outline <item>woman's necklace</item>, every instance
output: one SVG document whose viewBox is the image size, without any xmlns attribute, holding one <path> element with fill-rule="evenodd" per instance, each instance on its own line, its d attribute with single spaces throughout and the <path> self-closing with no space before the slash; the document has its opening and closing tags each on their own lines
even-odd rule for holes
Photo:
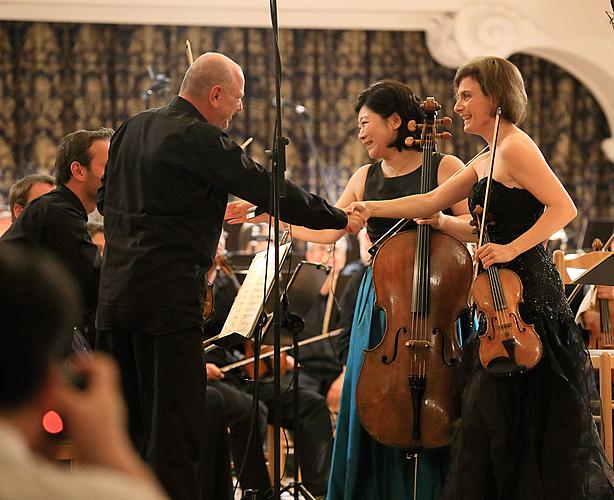
<svg viewBox="0 0 614 500">
<path fill-rule="evenodd" d="M 395 168 L 385 161 L 382 163 L 385 168 L 385 172 L 387 177 L 397 177 L 406 174 L 415 170 L 420 166 L 421 162 L 421 156 L 417 160 L 413 160 L 405 163 L 399 167 Z"/>
</svg>

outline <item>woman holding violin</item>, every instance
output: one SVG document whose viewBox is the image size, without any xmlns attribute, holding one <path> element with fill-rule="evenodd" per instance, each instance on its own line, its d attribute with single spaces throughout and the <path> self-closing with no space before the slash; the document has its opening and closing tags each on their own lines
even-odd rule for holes
<svg viewBox="0 0 614 500">
<path fill-rule="evenodd" d="M 534 328 L 541 351 L 535 366 L 525 366 L 516 359 L 513 346 L 508 348 L 507 366 L 485 363 L 479 346 L 503 325 L 485 315 L 478 334 L 464 344 L 457 376 L 457 393 L 460 397 L 460 413 L 452 443 L 452 463 L 442 499 L 496 500 L 613 498 L 611 468 L 606 462 L 593 425 L 589 405 L 590 362 L 563 293 L 560 278 L 552 261 L 541 243 L 575 217 L 576 209 L 571 199 L 546 162 L 534 141 L 516 125 L 524 118 L 527 98 L 521 73 L 511 62 L 495 57 L 481 57 L 458 69 L 454 81 L 457 97 L 455 111 L 463 119 L 465 132 L 483 137 L 495 155 L 485 154 L 460 173 L 430 193 L 387 201 L 370 201 L 352 204 L 347 210 L 359 210 L 367 217 L 422 217 L 469 197 L 470 208 L 475 217 L 484 205 L 486 186 L 491 185 L 486 217 L 489 242 L 477 249 L 476 254 L 484 270 L 497 269 L 514 271 L 522 283 L 517 307 L 523 321 L 512 321 L 520 333 Z M 502 272 L 500 285 L 505 288 L 508 274 Z M 474 286 L 474 300 L 479 304 L 487 299 L 478 296 Z"/>
</svg>

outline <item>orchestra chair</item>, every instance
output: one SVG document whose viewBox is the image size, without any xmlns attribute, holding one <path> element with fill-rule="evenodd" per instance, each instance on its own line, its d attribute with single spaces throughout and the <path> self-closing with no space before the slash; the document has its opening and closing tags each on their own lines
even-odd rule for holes
<svg viewBox="0 0 614 500">
<path fill-rule="evenodd" d="M 285 475 L 287 459 L 288 459 L 288 453 L 293 444 L 291 437 L 286 429 L 280 427 L 280 470 L 283 475 Z M 274 484 L 274 426 L 269 424 L 267 427 L 267 466 L 270 479 Z M 301 479 L 300 467 L 299 469 L 299 482 Z"/>
<path fill-rule="evenodd" d="M 609 463 L 613 464 L 614 453 L 613 434 L 613 418 L 612 411 L 614 407 L 614 403 L 612 400 L 612 372 L 614 351 L 610 350 L 595 350 L 589 350 L 593 368 L 598 371 L 599 377 L 599 392 L 601 403 L 601 420 L 603 428 L 603 433 L 605 453 Z"/>
<path fill-rule="evenodd" d="M 590 252 L 582 254 L 569 254 L 565 255 L 561 250 L 555 250 L 553 253 L 553 260 L 560 275 L 564 285 L 572 284 L 573 280 L 568 273 L 568 269 L 574 269 L 580 271 L 584 271 L 603 260 L 604 252 Z"/>
<path fill-rule="evenodd" d="M 594 420 L 602 421 L 604 446 L 607 459 L 610 464 L 614 464 L 613 423 L 612 411 L 614 407 L 612 399 L 612 371 L 614 351 L 597 349 L 589 351 L 593 369 L 598 372 L 599 380 L 599 389 L 601 417 Z M 571 254 L 565 255 L 561 250 L 556 250 L 553 254 L 553 259 L 564 285 L 570 284 L 574 281 L 570 277 L 567 270 L 572 269 L 583 271 L 595 265 L 603 259 L 604 252 L 590 252 L 583 254 Z"/>
</svg>

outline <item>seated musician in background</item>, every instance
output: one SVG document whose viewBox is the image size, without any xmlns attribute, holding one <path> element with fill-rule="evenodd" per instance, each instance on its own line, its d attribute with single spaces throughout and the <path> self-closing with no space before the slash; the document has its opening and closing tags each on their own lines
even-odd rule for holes
<svg viewBox="0 0 614 500">
<path fill-rule="evenodd" d="M 612 319 L 610 316 L 610 321 L 602 321 L 602 314 L 610 314 L 612 301 L 614 301 L 614 286 L 600 285 L 592 285 L 584 287 L 585 294 L 578 307 L 575 318 L 577 323 L 581 328 L 586 337 L 587 343 L 590 349 L 614 349 L 614 332 L 612 326 Z M 614 241 L 607 250 L 614 251 Z M 608 309 L 607 313 L 602 307 Z M 602 301 L 606 301 L 605 305 Z"/>
<path fill-rule="evenodd" d="M 104 227 L 102 222 L 94 221 L 88 221 L 87 226 L 87 230 L 93 243 L 96 245 L 101 256 L 102 257 L 104 253 L 105 239 L 104 231 Z"/>
<path fill-rule="evenodd" d="M 219 368 L 239 359 L 239 353 L 235 350 L 216 348 L 205 355 L 207 384 L 220 392 L 223 396 L 230 433 L 231 447 L 236 472 L 243 490 L 249 489 L 258 490 L 263 493 L 270 489 L 271 485 L 262 448 L 267 421 L 272 422 L 274 417 L 273 398 L 273 385 L 270 374 L 261 373 L 260 396 L 258 419 L 247 456 L 247 440 L 249 433 L 252 413 L 253 399 L 252 395 L 253 385 L 246 383 L 247 375 L 241 368 L 224 374 Z M 316 496 L 325 494 L 332 448 L 332 429 L 327 405 L 323 396 L 311 390 L 299 389 L 299 459 L 303 481 L 307 489 Z M 205 336 L 210 337 L 219 333 L 226 319 L 238 290 L 230 277 L 221 272 L 212 270 L 209 276 L 214 283 L 215 314 L 205 327 Z M 288 371 L 281 379 L 280 417 L 282 426 L 287 429 L 293 429 L 293 396 L 291 391 L 292 373 Z M 218 247 L 218 254 L 223 253 L 224 244 L 223 239 Z"/>
<path fill-rule="evenodd" d="M 12 185 L 9 190 L 9 205 L 12 222 L 17 219 L 28 203 L 52 190 L 55 186 L 55 179 L 49 175 L 45 174 L 31 174 L 19 180 Z"/>
<path fill-rule="evenodd" d="M 360 258 L 347 264 L 340 274 L 351 276 L 348 282 L 340 295 L 339 306 L 339 315 L 335 327 L 343 330 L 335 339 L 335 351 L 339 364 L 342 368 L 341 372 L 328 389 L 327 396 L 327 402 L 331 411 L 337 413 L 339 409 L 349 349 L 351 330 L 357 298 L 362 280 L 370 262 L 371 257 L 368 251 L 371 244 L 367 231 L 363 228 L 357 235 L 359 246 Z"/>
<path fill-rule="evenodd" d="M 207 492 L 207 497 L 216 500 L 233 500 L 232 468 L 231 464 L 229 435 L 223 396 L 215 387 L 206 386 L 205 408 L 207 419 L 204 430 L 205 438 L 203 445 L 203 475 L 201 479 L 203 490 Z"/>
<path fill-rule="evenodd" d="M 335 330 L 338 317 L 338 297 L 336 289 L 331 291 L 333 276 L 336 282 L 347 261 L 347 240 L 343 237 L 333 245 L 307 242 L 305 260 L 309 262 L 327 264 L 331 269 L 312 307 L 304 319 L 304 327 L 298 335 L 298 340 L 303 340 L 329 331 Z M 301 387 L 313 390 L 326 396 L 333 381 L 338 377 L 342 370 L 336 352 L 336 338 L 330 338 L 302 346 L 299 350 L 299 362 L 301 367 L 299 382 Z"/>
<path fill-rule="evenodd" d="M 59 144 L 55 160 L 55 172 L 57 187 L 29 203 L 0 239 L 1 243 L 22 244 L 43 248 L 51 252 L 72 272 L 80 287 L 85 306 L 82 317 L 78 321 L 77 327 L 92 347 L 95 336 L 94 319 L 97 307 L 100 270 L 100 257 L 96 247 L 92 242 L 86 228 L 88 214 L 95 210 L 96 192 L 100 186 L 108 156 L 109 141 L 113 131 L 102 127 L 98 130 L 79 130 L 66 135 Z"/>
<path fill-rule="evenodd" d="M 305 319 L 304 328 L 298 335 L 301 340 L 340 328 L 344 331 L 339 336 L 313 343 L 300 347 L 299 354 L 301 369 L 299 381 L 302 388 L 312 389 L 324 395 L 331 411 L 336 413 L 339 408 L 350 331 L 359 284 L 367 264 L 363 264 L 362 253 L 368 255 L 363 242 L 369 240 L 364 230 L 357 236 L 360 246 L 361 258 L 347 265 L 347 240 L 343 237 L 334 244 L 334 250 L 326 264 L 333 268 L 321 289 L 319 296 Z M 313 262 L 326 261 L 326 253 L 330 251 L 331 245 L 308 242 L 306 249 L 306 261 Z M 348 281 L 342 289 L 338 283 L 333 297 L 329 296 L 333 273 L 337 280 L 340 275 Z"/>
</svg>

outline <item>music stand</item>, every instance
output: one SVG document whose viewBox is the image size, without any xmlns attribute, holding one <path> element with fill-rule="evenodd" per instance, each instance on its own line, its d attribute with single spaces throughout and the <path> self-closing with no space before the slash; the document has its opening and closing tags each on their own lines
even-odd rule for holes
<svg viewBox="0 0 614 500">
<path fill-rule="evenodd" d="M 595 263 L 575 279 L 572 283 L 574 284 L 605 285 L 614 286 L 614 252 L 603 252 L 603 258 Z"/>
<path fill-rule="evenodd" d="M 237 295 L 226 320 L 219 334 L 203 342 L 203 346 L 207 348 L 212 344 L 228 348 L 252 338 L 256 326 L 263 316 L 264 312 L 264 306 L 272 291 L 274 280 L 274 260 L 272 256 L 275 249 L 271 247 L 254 255 L 247 275 Z M 288 254 L 292 243 L 286 243 L 279 248 L 280 260 L 280 266 Z M 263 291 L 265 296 L 263 301 Z"/>
<path fill-rule="evenodd" d="M 286 309 L 282 314 L 281 332 L 282 338 L 291 339 L 293 344 L 292 354 L 294 358 L 293 379 L 292 390 L 293 396 L 294 466 L 294 477 L 292 483 L 280 490 L 280 494 L 294 488 L 294 497 L 298 498 L 299 491 L 306 500 L 316 500 L 299 480 L 299 452 L 300 442 L 298 430 L 299 412 L 299 348 L 298 335 L 304 327 L 304 319 L 309 312 L 319 295 L 320 290 L 330 271 L 330 267 L 323 264 L 301 261 L 290 278 L 282 302 Z M 271 338 L 273 334 L 263 330 L 263 343 Z M 282 319 L 291 316 L 295 319 L 289 322 Z M 280 411 L 275 407 L 276 412 Z"/>
<path fill-rule="evenodd" d="M 590 249 L 595 238 L 600 238 L 603 242 L 614 232 L 614 218 L 599 218 L 589 219 L 588 217 L 583 219 L 578 238 L 577 248 L 585 248 Z"/>
<path fill-rule="evenodd" d="M 282 315 L 282 345 L 293 345 L 296 331 L 292 331 L 298 326 L 288 324 L 292 322 L 284 321 L 289 315 L 297 321 L 302 321 L 306 317 L 317 298 L 320 290 L 326 279 L 330 271 L 330 267 L 326 265 L 322 264 L 305 261 L 300 261 L 290 278 L 286 287 L 284 296 L 282 298 L 282 303 L 286 309 Z M 267 328 L 263 331 L 262 344 L 272 344 L 272 328 Z"/>
</svg>

